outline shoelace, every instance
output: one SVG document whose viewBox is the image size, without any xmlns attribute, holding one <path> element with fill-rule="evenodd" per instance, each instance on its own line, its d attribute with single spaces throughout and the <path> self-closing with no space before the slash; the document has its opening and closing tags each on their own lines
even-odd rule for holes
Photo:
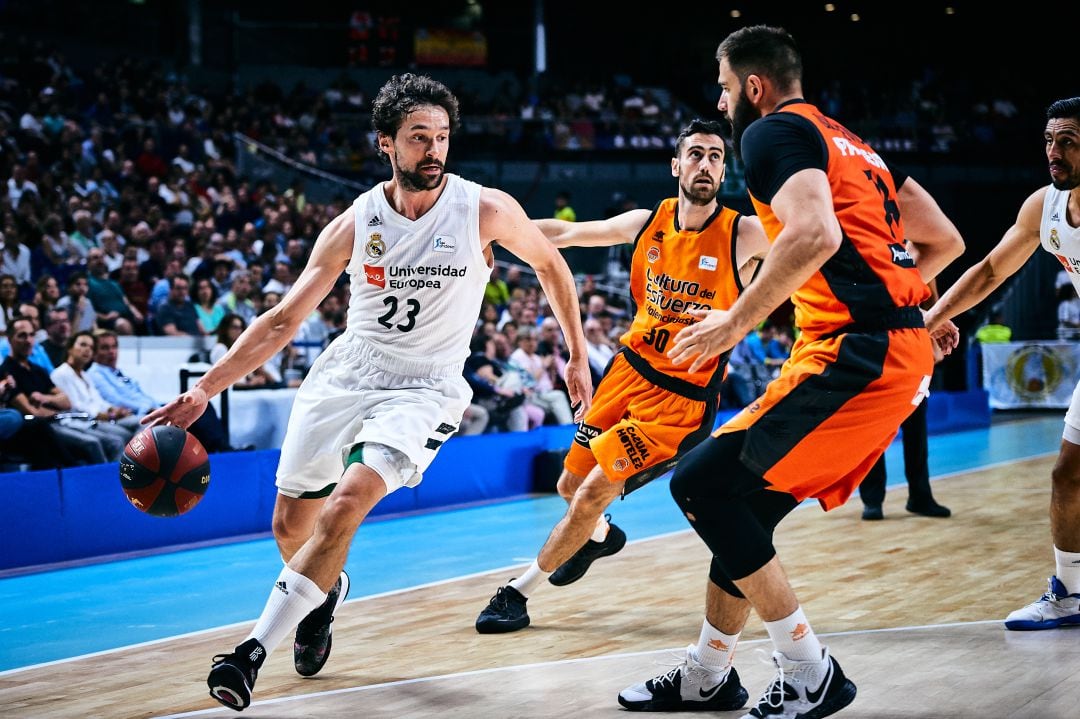
<svg viewBox="0 0 1080 719">
<path fill-rule="evenodd" d="M 675 688 L 675 678 L 680 675 L 685 664 L 685 663 L 674 667 L 664 674 L 653 679 L 652 681 L 654 685 L 660 688 Z"/>
<path fill-rule="evenodd" d="M 499 587 L 496 592 L 496 593 L 489 601 L 496 609 L 507 609 L 509 601 L 508 594 L 505 587 Z"/>
<path fill-rule="evenodd" d="M 785 694 L 784 689 L 785 681 L 785 671 L 781 664 L 771 655 L 767 655 L 765 651 L 759 648 L 756 652 L 759 659 L 762 663 L 770 664 L 774 666 L 776 670 L 776 674 L 773 681 L 759 699 L 756 706 L 760 708 L 763 704 L 770 709 L 779 709 L 783 708 Z"/>
</svg>

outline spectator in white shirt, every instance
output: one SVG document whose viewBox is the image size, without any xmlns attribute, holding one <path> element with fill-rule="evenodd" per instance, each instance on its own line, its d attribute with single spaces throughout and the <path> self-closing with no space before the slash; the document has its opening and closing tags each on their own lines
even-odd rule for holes
<svg viewBox="0 0 1080 719">
<path fill-rule="evenodd" d="M 30 250 L 24 245 L 18 242 L 16 237 L 8 237 L 0 231 L 0 274 L 12 275 L 20 286 L 31 286 Z"/>
<path fill-rule="evenodd" d="M 617 350 L 605 333 L 603 325 L 599 319 L 589 318 L 582 324 L 586 340 L 589 363 L 595 380 L 603 376 L 604 371 Z"/>
<path fill-rule="evenodd" d="M 96 340 L 92 332 L 76 332 L 69 341 L 66 361 L 50 373 L 51 381 L 64 392 L 70 400 L 72 411 L 87 413 L 98 422 L 95 428 L 119 439 L 123 446 L 141 429 L 139 419 L 126 408 L 110 405 L 101 395 L 84 371 L 92 362 L 96 352 Z"/>
<path fill-rule="evenodd" d="M 535 326 L 521 326 L 516 339 L 517 347 L 509 358 L 511 362 L 529 374 L 533 381 L 531 394 L 527 396 L 526 403 L 532 404 L 545 411 L 545 418 L 549 417 L 560 425 L 573 424 L 573 416 L 567 394 L 555 388 L 555 355 L 543 357 L 537 353 L 539 333 Z"/>
<path fill-rule="evenodd" d="M 9 200 L 13 209 L 17 209 L 23 195 L 28 192 L 38 195 L 39 193 L 36 184 L 26 179 L 25 167 L 21 164 L 17 164 L 13 166 L 12 174 L 7 183 Z"/>
</svg>

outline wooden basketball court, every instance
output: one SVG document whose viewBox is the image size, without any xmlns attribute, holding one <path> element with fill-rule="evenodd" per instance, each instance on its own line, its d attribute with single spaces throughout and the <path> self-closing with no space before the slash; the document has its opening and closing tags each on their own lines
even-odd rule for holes
<svg viewBox="0 0 1080 719">
<path fill-rule="evenodd" d="M 799 509 L 781 524 L 776 538 L 781 557 L 811 621 L 860 690 L 857 699 L 840 717 L 1012 717 L 1038 719 L 1075 716 L 1080 702 L 1080 633 L 1068 630 L 1027 633 L 1006 632 L 1000 621 L 1008 612 L 1037 598 L 1054 566 L 1047 517 L 1051 457 L 1047 456 L 935 481 L 935 495 L 955 511 L 952 519 L 925 519 L 904 512 L 905 490 L 889 490 L 883 522 L 861 522 L 859 500 L 826 515 L 813 506 Z M 530 601 L 531 628 L 514 634 L 480 636 L 473 629 L 474 618 L 508 574 L 488 574 L 346 603 L 336 615 L 333 656 L 320 676 L 306 680 L 294 674 L 287 642 L 268 659 L 255 688 L 255 702 L 243 717 L 594 717 L 626 715 L 615 700 L 619 689 L 662 672 L 680 660 L 675 653 L 696 640 L 701 624 L 709 553 L 690 530 L 628 545 L 618 556 L 598 562 L 584 580 L 565 588 L 543 587 Z M 7 717 L 89 717 L 237 716 L 208 697 L 205 680 L 212 655 L 229 649 L 245 636 L 246 624 L 0 675 L 0 715 Z M 753 702 L 771 680 L 770 649 L 760 622 L 752 615 L 735 661 Z"/>
</svg>

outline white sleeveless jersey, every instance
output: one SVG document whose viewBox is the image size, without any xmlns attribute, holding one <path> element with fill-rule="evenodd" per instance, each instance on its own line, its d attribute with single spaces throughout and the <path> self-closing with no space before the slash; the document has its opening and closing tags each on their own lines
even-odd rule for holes
<svg viewBox="0 0 1080 719">
<path fill-rule="evenodd" d="M 1080 295 L 1080 227 L 1069 226 L 1067 219 L 1068 203 L 1070 192 L 1058 190 L 1050 186 L 1045 194 L 1040 231 L 1041 246 L 1056 257 L 1067 271 L 1075 289 Z"/>
<path fill-rule="evenodd" d="M 381 183 L 354 200 L 355 237 L 352 257 L 347 268 L 351 281 L 351 297 L 348 309 L 347 333 L 358 335 L 391 356 L 424 360 L 433 364 L 464 363 L 490 272 L 481 248 L 479 230 L 480 185 L 446 173 L 445 188 L 432 208 L 415 221 L 403 217 L 388 203 Z"/>
</svg>

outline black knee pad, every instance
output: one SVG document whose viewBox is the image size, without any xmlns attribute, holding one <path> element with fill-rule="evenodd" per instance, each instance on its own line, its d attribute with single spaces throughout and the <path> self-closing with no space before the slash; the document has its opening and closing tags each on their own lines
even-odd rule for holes
<svg viewBox="0 0 1080 719">
<path fill-rule="evenodd" d="M 711 582 L 730 595 L 739 598 L 745 598 L 744 596 L 734 583 L 727 576 L 714 557 L 710 565 L 709 577 Z"/>
<path fill-rule="evenodd" d="M 763 486 L 763 481 L 745 468 L 739 460 L 745 432 L 736 432 L 708 438 L 680 460 L 670 483 L 670 490 L 676 503 L 685 513 L 696 516 L 700 513 L 707 513 L 709 508 L 718 501 L 735 497 L 742 491 Z"/>
</svg>

